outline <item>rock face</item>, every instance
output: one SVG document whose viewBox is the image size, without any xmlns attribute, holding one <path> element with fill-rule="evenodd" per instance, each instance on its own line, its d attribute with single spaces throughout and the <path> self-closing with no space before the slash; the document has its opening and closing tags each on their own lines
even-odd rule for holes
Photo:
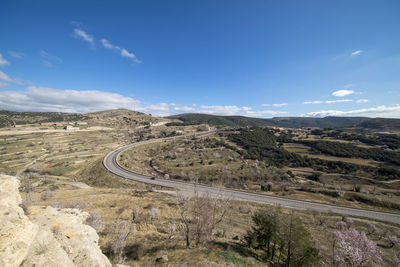
<svg viewBox="0 0 400 267">
<path fill-rule="evenodd" d="M 89 215 L 77 209 L 58 209 L 51 207 L 31 207 L 29 210 L 29 219 L 19 205 L 21 202 L 21 198 L 17 188 L 19 184 L 17 178 L 12 176 L 0 175 L 0 266 L 112 266 L 105 255 L 103 255 L 98 245 L 98 236 L 95 230 L 91 227 L 83 223 Z"/>
<path fill-rule="evenodd" d="M 21 197 L 18 190 L 19 183 L 15 177 L 2 175 L 0 177 L 0 266 L 19 266 L 26 257 L 33 242 L 38 232 L 38 226 L 32 223 L 25 215 L 23 210 L 18 206 L 21 202 Z"/>
</svg>

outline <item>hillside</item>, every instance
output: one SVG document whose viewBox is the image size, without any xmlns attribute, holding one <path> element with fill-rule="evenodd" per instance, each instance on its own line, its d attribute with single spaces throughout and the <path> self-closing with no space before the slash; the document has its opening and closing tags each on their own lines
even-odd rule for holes
<svg viewBox="0 0 400 267">
<path fill-rule="evenodd" d="M 400 119 L 371 118 L 363 117 L 327 117 L 321 118 L 299 117 L 276 117 L 271 119 L 253 118 L 241 116 L 221 116 L 204 114 L 188 113 L 186 114 L 181 114 L 170 116 L 167 118 L 180 120 L 186 124 L 198 124 L 207 123 L 211 125 L 218 125 L 234 127 L 259 126 L 259 127 L 268 126 L 295 128 L 309 127 L 330 128 L 350 128 L 383 131 L 400 131 Z"/>
<path fill-rule="evenodd" d="M 231 127 L 240 126 L 244 127 L 247 126 L 260 126 L 260 127 L 264 126 L 269 125 L 266 119 L 257 118 L 253 118 L 241 116 L 219 116 L 206 114 L 189 113 L 185 114 L 180 114 L 167 117 L 171 119 L 176 119 L 180 120 L 186 124 L 205 124 L 216 125 L 233 126 Z"/>
<path fill-rule="evenodd" d="M 166 122 L 171 118 L 176 121 L 172 125 L 180 125 L 176 120 L 180 120 L 185 125 L 207 124 L 218 126 L 238 127 L 255 126 L 262 127 L 271 126 L 275 127 L 298 128 L 308 127 L 352 129 L 362 131 L 375 131 L 379 132 L 390 131 L 400 131 L 400 119 L 380 118 L 354 117 L 327 117 L 321 118 L 299 117 L 277 117 L 270 119 L 256 118 L 241 116 L 223 116 L 204 114 L 190 113 L 174 115 L 164 118 L 155 117 L 143 113 L 125 109 L 114 109 L 83 114 L 73 113 L 49 112 L 20 112 L 0 110 L 0 128 L 9 127 L 13 126 L 14 124 L 19 125 L 47 122 L 65 122 L 86 121 L 93 125 L 112 126 L 135 126 Z"/>
<path fill-rule="evenodd" d="M 51 112 L 16 112 L 12 111 L 0 110 L 0 128 L 13 126 L 14 124 L 19 125 L 36 123 L 47 122 L 59 122 L 64 121 L 66 122 L 84 120 L 88 118 L 82 114 L 71 113 Z"/>
<path fill-rule="evenodd" d="M 168 120 L 159 118 L 139 112 L 123 109 L 114 109 L 88 113 L 84 114 L 74 113 L 48 112 L 20 112 L 0 110 L 0 128 L 9 127 L 16 125 L 35 124 L 45 122 L 69 122 L 86 121 L 91 125 L 110 126 L 114 127 L 123 126 L 135 126 L 142 125 L 144 126 Z"/>
</svg>

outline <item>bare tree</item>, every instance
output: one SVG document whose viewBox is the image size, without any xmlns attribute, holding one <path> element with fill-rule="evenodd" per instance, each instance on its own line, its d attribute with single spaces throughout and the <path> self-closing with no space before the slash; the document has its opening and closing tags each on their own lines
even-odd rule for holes
<svg viewBox="0 0 400 267">
<path fill-rule="evenodd" d="M 126 245 L 126 241 L 130 234 L 136 232 L 136 227 L 129 222 L 127 221 L 121 221 L 117 223 L 113 223 L 110 228 L 113 234 L 112 238 L 109 242 L 110 250 L 112 257 L 111 257 L 113 262 L 116 263 L 123 263 L 125 259 L 123 253 Z"/>
<path fill-rule="evenodd" d="M 94 212 L 86 219 L 86 223 L 92 227 L 98 232 L 103 228 L 104 223 L 100 214 L 96 212 Z"/>
<path fill-rule="evenodd" d="M 209 195 L 199 195 L 197 192 L 194 197 L 190 197 L 179 194 L 177 195 L 177 199 L 180 216 L 184 227 L 184 236 L 186 243 L 186 247 L 190 247 L 192 239 L 197 247 L 198 246 L 212 240 L 217 226 L 222 222 L 228 210 L 228 205 L 229 201 L 227 199 L 213 198 Z"/>
<path fill-rule="evenodd" d="M 190 244 L 190 222 L 191 224 L 189 206 L 190 197 L 185 196 L 182 194 L 177 194 L 177 200 L 179 211 L 180 216 L 183 224 L 184 226 L 184 235 L 186 243 L 186 247 L 189 248 Z"/>
</svg>

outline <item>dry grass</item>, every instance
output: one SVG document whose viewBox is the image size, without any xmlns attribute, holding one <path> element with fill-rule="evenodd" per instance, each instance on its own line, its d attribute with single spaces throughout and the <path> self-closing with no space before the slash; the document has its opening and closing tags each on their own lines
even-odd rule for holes
<svg viewBox="0 0 400 267">
<path fill-rule="evenodd" d="M 368 166 L 377 167 L 380 163 L 372 160 L 363 159 L 359 158 L 353 158 L 339 157 L 327 155 L 313 154 L 310 152 L 310 148 L 307 146 L 302 144 L 292 143 L 285 143 L 284 146 L 285 149 L 291 152 L 294 152 L 304 156 L 307 156 L 313 158 L 318 158 L 323 160 L 334 161 L 340 161 L 348 163 L 360 165 L 364 166 Z"/>
<path fill-rule="evenodd" d="M 238 153 L 222 146 L 213 146 L 214 138 L 206 138 L 194 140 L 176 140 L 172 142 L 165 142 L 140 146 L 124 152 L 119 159 L 120 163 L 125 167 L 139 173 L 155 176 L 163 176 L 163 173 L 168 173 L 172 179 L 187 180 L 198 178 L 199 183 L 250 190 L 254 189 L 254 185 L 272 183 L 271 192 L 261 192 L 296 199 L 313 201 L 321 203 L 384 211 L 399 212 L 393 207 L 398 205 L 400 199 L 396 190 L 388 191 L 387 185 L 382 184 L 383 188 L 376 185 L 369 185 L 377 182 L 363 178 L 349 177 L 338 174 L 323 174 L 320 182 L 313 182 L 306 178 L 316 171 L 308 168 L 290 168 L 295 177 L 291 178 L 286 171 L 272 167 L 267 167 L 261 162 L 243 159 Z M 363 197 L 372 201 L 354 201 L 354 198 L 335 197 L 329 192 L 339 190 L 352 193 L 356 187 L 362 185 Z M 297 152 L 308 150 L 306 146 L 299 144 L 284 144 Z M 308 191 L 300 190 L 304 185 L 314 189 Z M 382 205 L 382 200 L 388 204 Z M 347 160 L 358 160 L 345 158 Z"/>
<path fill-rule="evenodd" d="M 172 179 L 188 180 L 198 178 L 199 183 L 238 188 L 243 188 L 250 187 L 255 184 L 260 185 L 260 183 L 290 181 L 290 176 L 283 170 L 268 166 L 262 162 L 255 160 L 248 160 L 244 158 L 236 152 L 216 143 L 222 138 L 204 138 L 193 140 L 177 140 L 155 144 L 139 146 L 122 153 L 119 159 L 120 163 L 125 167 L 133 171 L 149 175 L 162 175 L 168 173 Z"/>
<path fill-rule="evenodd" d="M 100 245 L 105 253 L 108 249 L 108 242 L 112 237 L 109 227 L 113 222 L 128 221 L 136 227 L 136 233 L 129 236 L 127 240 L 127 264 L 134 266 L 151 266 L 155 264 L 155 259 L 168 254 L 169 263 L 178 266 L 202 266 L 206 265 L 225 266 L 239 265 L 244 266 L 265 266 L 235 237 L 242 238 L 251 223 L 251 212 L 263 206 L 238 202 L 231 202 L 231 212 L 219 227 L 215 242 L 205 247 L 186 249 L 182 235 L 179 216 L 175 198 L 167 194 L 156 192 L 149 186 L 122 179 L 107 172 L 102 165 L 102 157 L 113 149 L 131 141 L 127 136 L 128 131 L 117 129 L 69 132 L 63 131 L 47 132 L 31 130 L 24 132 L 22 128 L 19 135 L 2 135 L 0 139 L 2 160 L 0 164 L 0 171 L 14 173 L 28 166 L 29 171 L 21 175 L 21 190 L 29 184 L 33 191 L 29 196 L 34 205 L 53 205 L 63 207 L 77 207 L 89 212 L 97 212 L 104 222 L 100 235 Z M 194 150 L 191 144 L 177 142 L 173 143 L 173 149 L 183 148 L 175 159 L 166 161 L 165 165 L 160 161 L 159 167 L 174 171 L 179 175 L 182 169 L 189 176 L 190 172 L 198 173 L 207 167 L 211 172 L 206 175 L 219 177 L 230 173 L 223 171 L 236 170 L 243 164 L 243 160 L 235 152 L 219 147 Z M 274 184 L 272 193 L 294 198 L 361 207 L 371 207 L 361 203 L 349 202 L 342 198 L 334 198 L 321 194 L 297 191 L 296 188 L 304 184 L 323 185 L 303 179 L 310 170 L 305 169 L 294 171 L 296 178 L 289 179 L 285 170 L 277 170 L 263 166 L 255 161 L 245 161 L 242 172 L 232 172 L 233 177 L 269 177 Z M 335 222 L 342 218 L 333 214 L 316 214 L 305 211 L 296 211 L 317 241 L 324 257 L 328 257 L 330 250 L 332 233 L 335 229 Z M 142 170 L 155 173 L 149 164 L 149 159 L 167 155 L 175 150 L 164 151 L 164 147 L 169 147 L 169 143 L 141 147 L 137 151 L 132 150 L 126 160 L 133 167 L 133 161 Z M 379 243 L 385 254 L 385 259 L 389 259 L 398 251 L 397 247 L 387 249 L 387 244 L 376 234 L 371 235 L 372 239 Z M 84 182 L 94 188 L 82 189 L 70 184 L 58 184 L 56 180 L 67 182 Z M 167 129 L 164 125 L 146 130 L 145 137 L 158 134 Z M 355 228 L 367 231 L 367 220 L 353 219 Z M 343 189 L 351 190 L 350 183 L 323 174 L 322 178 L 326 177 L 332 180 L 332 186 L 339 183 L 350 187 Z M 389 224 L 375 223 L 383 232 L 387 231 L 393 233 L 397 228 Z M 386 200 L 396 200 L 388 195 L 377 195 Z M 160 213 L 151 220 L 152 213 L 156 208 Z M 171 234 L 171 224 L 176 224 L 176 230 Z M 176 168 L 177 163 L 182 161 L 184 165 Z M 207 165 L 200 164 L 201 157 Z M 116 119 L 109 126 L 118 123 Z M 49 189 L 52 193 L 42 193 Z M 26 198 L 26 193 L 21 197 Z M 193 127 L 188 131 L 194 131 Z M 280 185 L 286 185 L 285 189 Z"/>
<path fill-rule="evenodd" d="M 218 229 L 217 233 L 225 233 L 214 237 L 215 241 L 209 245 L 197 248 L 186 249 L 183 236 L 180 232 L 182 226 L 175 198 L 170 195 L 146 189 L 134 188 L 103 188 L 79 189 L 66 185 L 58 185 L 58 189 L 52 191 L 53 195 L 52 199 L 44 201 L 40 197 L 42 192 L 50 189 L 53 184 L 49 182 L 37 187 L 33 196 L 34 205 L 49 205 L 55 202 L 64 203 L 68 206 L 72 202 L 81 207 L 86 211 L 91 213 L 95 212 L 99 214 L 104 222 L 104 226 L 100 233 L 100 245 L 106 253 L 108 249 L 108 242 L 112 237 L 112 233 L 109 228 L 111 224 L 123 221 L 128 221 L 136 227 L 136 232 L 128 237 L 126 247 L 127 257 L 126 264 L 133 266 L 150 266 L 155 264 L 155 260 L 163 255 L 167 255 L 170 263 L 174 265 L 203 266 L 205 262 L 209 265 L 222 266 L 236 265 L 247 266 L 265 266 L 262 262 L 256 259 L 254 253 L 244 246 L 236 237 L 242 239 L 251 223 L 251 213 L 258 209 L 266 206 L 233 201 L 230 204 L 230 212 Z M 333 231 L 337 230 L 335 223 L 342 220 L 341 216 L 304 211 L 295 211 L 295 214 L 301 218 L 305 225 L 311 232 L 319 247 L 323 257 L 328 258 L 332 242 Z M 389 224 L 375 222 L 376 227 L 381 229 L 381 233 L 374 233 L 368 237 L 381 244 L 380 249 L 384 251 L 385 258 L 389 259 L 397 252 L 397 248 L 388 248 L 384 240 L 379 238 L 386 232 L 394 233 L 399 228 Z M 361 219 L 351 218 L 354 227 L 360 230 L 368 231 L 368 221 Z M 159 213 L 155 219 L 151 219 L 152 209 L 158 209 Z M 177 225 L 175 232 L 171 235 L 169 227 L 172 223 Z M 290 212 L 284 208 L 283 212 Z M 276 208 L 269 205 L 271 209 Z"/>
</svg>

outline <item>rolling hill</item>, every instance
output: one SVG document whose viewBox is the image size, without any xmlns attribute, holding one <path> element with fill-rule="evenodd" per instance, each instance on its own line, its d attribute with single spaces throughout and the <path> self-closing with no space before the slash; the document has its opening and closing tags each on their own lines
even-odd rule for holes
<svg viewBox="0 0 400 267">
<path fill-rule="evenodd" d="M 217 125 L 233 127 L 259 126 L 260 127 L 271 126 L 293 128 L 311 127 L 328 128 L 351 128 L 357 130 L 388 131 L 400 131 L 400 119 L 373 118 L 363 117 L 326 117 L 322 118 L 304 117 L 276 117 L 271 119 L 253 118 L 241 116 L 221 116 L 205 114 L 189 113 L 184 114 L 180 114 L 167 117 L 170 119 L 177 119 L 186 124 L 197 124 L 206 123 L 212 125 Z"/>
<path fill-rule="evenodd" d="M 400 119 L 382 118 L 354 117 L 326 117 L 322 118 L 304 117 L 277 117 L 269 119 L 240 116 L 223 116 L 194 113 L 186 113 L 166 117 L 165 119 L 169 119 L 178 120 L 187 125 L 194 124 L 207 124 L 217 126 L 240 127 L 251 127 L 255 126 L 262 127 L 271 126 L 275 127 L 298 128 L 309 127 L 350 129 L 362 131 L 368 131 L 381 132 L 388 131 L 400 132 Z M 115 109 L 83 114 L 54 112 L 20 112 L 0 110 L 0 127 L 9 127 L 14 125 L 14 123 L 18 125 L 45 122 L 70 121 L 77 121 L 84 120 L 92 122 L 94 124 L 112 124 L 119 123 L 124 125 L 141 124 L 147 122 L 154 123 L 164 119 L 155 117 L 139 112 L 123 109 Z"/>
</svg>

